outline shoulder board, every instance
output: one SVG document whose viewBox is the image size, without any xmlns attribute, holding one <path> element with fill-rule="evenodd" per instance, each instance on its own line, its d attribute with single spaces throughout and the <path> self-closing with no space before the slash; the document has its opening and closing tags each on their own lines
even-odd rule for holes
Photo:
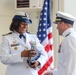
<svg viewBox="0 0 76 75">
<path fill-rule="evenodd" d="M 70 34 L 69 32 L 65 37 L 69 36 Z"/>
<path fill-rule="evenodd" d="M 12 32 L 8 32 L 10 33 L 3 34 L 2 36 L 6 36 L 10 34 L 12 34 Z"/>
<path fill-rule="evenodd" d="M 30 32 L 26 32 L 26 33 L 31 34 Z"/>
<path fill-rule="evenodd" d="M 34 33 L 28 32 L 25 33 L 32 34 Z"/>
</svg>

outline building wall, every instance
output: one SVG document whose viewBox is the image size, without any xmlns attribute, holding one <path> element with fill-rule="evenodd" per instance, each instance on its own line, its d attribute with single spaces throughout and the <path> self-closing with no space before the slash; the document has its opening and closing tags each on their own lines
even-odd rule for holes
<svg viewBox="0 0 76 75">
<path fill-rule="evenodd" d="M 64 0 L 64 12 L 70 13 L 71 14 L 76 17 L 76 0 Z M 74 28 L 76 31 L 76 23 L 75 21 L 73 29 Z"/>
</svg>

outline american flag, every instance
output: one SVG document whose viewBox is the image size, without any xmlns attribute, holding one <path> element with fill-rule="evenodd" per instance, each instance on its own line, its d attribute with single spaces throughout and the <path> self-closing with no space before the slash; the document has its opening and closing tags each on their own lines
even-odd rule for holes
<svg viewBox="0 0 76 75">
<path fill-rule="evenodd" d="M 51 11 L 49 10 L 51 10 L 50 6 L 51 8 L 51 0 L 44 0 L 43 9 L 42 9 L 39 21 L 38 32 L 37 31 L 37 36 L 39 39 L 41 43 L 44 47 L 48 55 L 48 59 L 46 63 L 44 65 L 38 72 L 39 75 L 42 75 L 45 71 L 46 70 L 50 68 L 51 69 L 53 69 L 54 65 L 54 60 L 53 47 L 53 40 L 52 31 L 51 18 L 51 13 L 50 15 Z"/>
</svg>

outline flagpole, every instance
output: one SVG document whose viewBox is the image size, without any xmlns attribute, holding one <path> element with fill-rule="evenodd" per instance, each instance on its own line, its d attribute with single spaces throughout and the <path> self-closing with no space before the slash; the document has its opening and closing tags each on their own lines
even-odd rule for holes
<svg viewBox="0 0 76 75">
<path fill-rule="evenodd" d="M 61 43 L 62 39 L 62 37 L 58 35 L 59 39 L 59 45 Z M 60 11 L 60 1 L 58 0 L 58 11 Z"/>
<path fill-rule="evenodd" d="M 58 1 L 58 12 L 59 10 L 59 0 Z"/>
<path fill-rule="evenodd" d="M 42 67 L 43 68 L 39 69 L 38 74 L 41 75 L 48 69 L 53 69 L 54 68 L 53 65 L 54 60 L 53 57 L 54 59 L 53 55 L 54 57 L 53 52 L 53 41 L 52 30 L 51 17 L 51 12 L 50 14 L 51 9 L 50 11 L 51 3 L 50 5 L 51 0 L 44 0 L 44 2 L 42 10 L 40 16 L 38 28 L 37 36 L 40 41 L 40 42 L 43 46 L 48 55 L 48 58 L 46 62 Z"/>
</svg>

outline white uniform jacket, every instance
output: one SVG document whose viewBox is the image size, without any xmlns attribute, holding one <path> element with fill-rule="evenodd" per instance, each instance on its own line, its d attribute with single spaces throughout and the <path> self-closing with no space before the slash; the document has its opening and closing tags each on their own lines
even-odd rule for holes
<svg viewBox="0 0 76 75">
<path fill-rule="evenodd" d="M 41 54 L 41 56 L 36 60 L 39 61 L 41 65 L 40 66 L 39 68 L 43 66 L 47 59 L 47 54 L 44 49 L 43 47 L 39 42 L 38 38 L 35 36 L 31 34 L 25 33 L 26 38 L 25 42 L 23 41 L 19 38 L 19 34 L 16 32 L 14 32 L 8 35 L 4 36 L 3 35 L 2 41 L 0 53 L 2 63 L 7 65 L 6 75 L 38 75 L 37 70 L 28 66 L 27 61 L 27 57 L 21 58 L 21 51 L 22 51 L 27 48 L 27 49 L 31 49 L 30 43 L 31 41 L 35 41 L 37 46 L 37 49 L 40 50 Z"/>
<path fill-rule="evenodd" d="M 64 38 L 61 44 L 61 46 L 58 59 L 58 68 L 53 71 L 53 75 L 76 75 L 76 32 L 72 29 L 74 28 L 70 28 L 66 30 L 62 35 Z"/>
</svg>

